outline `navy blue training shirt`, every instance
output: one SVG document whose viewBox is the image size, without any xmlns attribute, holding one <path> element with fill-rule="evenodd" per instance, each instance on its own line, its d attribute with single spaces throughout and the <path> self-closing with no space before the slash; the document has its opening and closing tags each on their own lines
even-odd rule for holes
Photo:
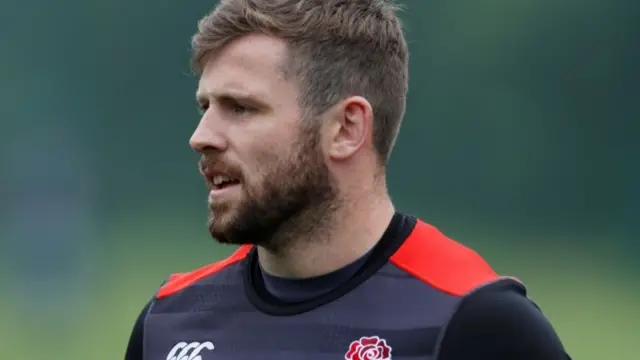
<svg viewBox="0 0 640 360">
<path fill-rule="evenodd" d="M 272 276 L 262 271 L 257 261 L 257 253 L 249 247 L 242 247 L 228 259 L 170 280 L 144 308 L 134 326 L 126 352 L 125 360 L 292 359 L 336 359 L 359 360 L 426 359 L 459 360 L 467 359 L 516 360 L 570 360 L 549 321 L 526 295 L 524 287 L 516 281 L 497 277 L 477 254 L 445 237 L 432 227 L 412 217 L 397 213 L 379 243 L 367 254 L 350 265 L 329 274 L 310 279 L 285 279 Z"/>
</svg>

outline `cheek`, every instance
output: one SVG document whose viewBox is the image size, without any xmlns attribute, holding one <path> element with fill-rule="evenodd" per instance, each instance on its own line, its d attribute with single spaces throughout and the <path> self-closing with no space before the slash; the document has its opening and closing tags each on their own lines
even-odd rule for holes
<svg viewBox="0 0 640 360">
<path fill-rule="evenodd" d="M 243 134 L 238 134 L 237 140 L 234 147 L 242 166 L 243 175 L 247 178 L 248 183 L 255 185 L 264 182 L 264 177 L 276 173 L 290 162 L 294 150 L 293 145 L 296 139 L 292 139 L 291 129 L 267 129 L 263 128 L 258 131 L 255 129 L 248 130 Z"/>
<path fill-rule="evenodd" d="M 266 142 L 258 146 L 254 147 L 251 152 L 247 154 L 249 156 L 246 160 L 247 164 L 250 164 L 252 170 L 261 173 L 270 172 L 274 170 L 278 167 L 281 167 L 283 163 L 286 163 L 290 154 L 290 148 L 286 146 L 284 142 L 283 143 L 275 144 L 271 142 L 267 143 Z"/>
<path fill-rule="evenodd" d="M 263 186 L 267 177 L 271 177 L 275 170 L 276 173 L 279 166 L 279 161 L 274 156 L 274 154 L 261 151 L 256 151 L 249 154 L 243 162 L 242 170 L 245 181 L 250 189 L 257 189 Z"/>
</svg>

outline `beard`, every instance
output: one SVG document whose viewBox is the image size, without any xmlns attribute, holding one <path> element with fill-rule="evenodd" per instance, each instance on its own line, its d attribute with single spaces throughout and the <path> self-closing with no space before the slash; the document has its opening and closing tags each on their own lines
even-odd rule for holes
<svg viewBox="0 0 640 360">
<path fill-rule="evenodd" d="M 262 180 L 259 186 L 251 186 L 246 183 L 242 184 L 243 195 L 233 207 L 229 204 L 211 205 L 209 209 L 208 225 L 211 236 L 221 243 L 242 245 L 247 244 L 258 245 L 276 252 L 295 239 L 305 238 L 305 234 L 320 230 L 331 218 L 337 205 L 337 189 L 320 150 L 319 133 L 318 129 L 306 129 L 301 135 L 286 158 L 278 160 L 269 166 L 267 171 L 262 172 Z M 217 218 L 215 213 L 225 213 L 221 218 Z"/>
</svg>

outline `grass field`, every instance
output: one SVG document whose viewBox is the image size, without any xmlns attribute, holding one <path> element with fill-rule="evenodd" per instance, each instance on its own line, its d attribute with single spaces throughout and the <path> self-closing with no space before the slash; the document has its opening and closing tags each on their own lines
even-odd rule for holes
<svg viewBox="0 0 640 360">
<path fill-rule="evenodd" d="M 16 300 L 9 296 L 3 296 L 0 305 L 4 310 L 0 321 L 1 358 L 21 359 L 110 360 L 122 358 L 132 323 L 141 307 L 169 272 L 188 270 L 225 255 L 231 249 L 217 247 L 200 232 L 201 225 L 173 223 L 165 229 L 139 227 L 137 232 L 124 225 L 113 230 L 109 238 L 120 240 L 116 244 L 133 244 L 129 246 L 114 246 L 104 254 L 105 265 L 96 281 L 100 285 L 90 293 L 86 306 L 78 307 L 73 315 L 63 314 L 36 322 L 30 314 L 17 311 Z M 498 271 L 519 277 L 528 285 L 532 298 L 538 303 L 557 329 L 570 353 L 576 360 L 637 359 L 635 346 L 640 337 L 640 318 L 637 307 L 640 302 L 640 288 L 632 275 L 621 273 L 615 261 L 616 254 L 605 248 L 588 248 L 581 252 L 571 248 L 554 245 L 552 249 L 524 240 L 516 246 L 509 246 L 509 242 L 484 242 L 483 238 L 496 238 L 485 233 L 485 236 L 475 236 L 470 244 L 492 262 Z M 154 251 L 147 250 L 154 244 Z"/>
</svg>

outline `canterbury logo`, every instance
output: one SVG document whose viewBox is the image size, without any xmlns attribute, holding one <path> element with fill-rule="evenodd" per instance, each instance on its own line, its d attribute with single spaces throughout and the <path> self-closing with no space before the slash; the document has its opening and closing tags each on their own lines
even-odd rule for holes
<svg viewBox="0 0 640 360">
<path fill-rule="evenodd" d="M 210 351 L 214 349 L 214 345 L 208 341 L 203 343 L 195 342 L 188 343 L 186 342 L 181 342 L 175 345 L 169 353 L 166 360 L 202 360 L 200 353 L 204 350 Z"/>
</svg>

